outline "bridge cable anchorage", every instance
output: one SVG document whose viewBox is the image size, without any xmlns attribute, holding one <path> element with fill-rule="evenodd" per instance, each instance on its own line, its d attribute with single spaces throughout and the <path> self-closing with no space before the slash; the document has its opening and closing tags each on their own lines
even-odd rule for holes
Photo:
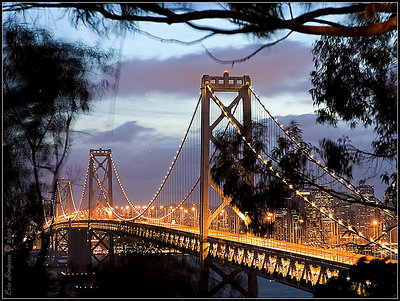
<svg viewBox="0 0 400 301">
<path fill-rule="evenodd" d="M 278 172 L 273 169 L 272 165 L 269 167 L 271 171 L 275 172 L 275 176 L 278 178 L 293 191 L 306 202 L 310 204 L 317 209 L 324 215 L 337 224 L 338 224 L 359 237 L 373 244 L 377 245 L 383 249 L 387 250 L 397 255 L 397 250 L 392 249 L 385 246 L 376 241 L 371 237 L 368 238 L 361 233 L 356 231 L 350 226 L 346 226 L 340 219 L 334 218 L 332 214 L 328 214 L 323 208 L 316 206 L 315 202 L 311 202 L 307 197 L 301 194 L 299 190 L 295 190 L 294 186 L 288 183 L 286 179 L 282 178 Z M 225 109 L 222 103 L 214 93 L 208 84 L 207 87 L 212 95 L 214 100 L 228 119 L 242 139 L 257 156 L 258 159 L 265 165 L 267 165 L 269 161 L 263 158 L 256 150 L 246 138 L 242 134 L 239 128 L 231 119 Z"/>
<path fill-rule="evenodd" d="M 261 106 L 267 113 L 274 122 L 281 130 L 284 134 L 286 136 L 308 157 L 310 161 L 314 163 L 325 171 L 329 175 L 347 189 L 357 196 L 365 199 L 367 203 L 376 203 L 376 201 L 371 200 L 366 196 L 361 196 L 361 191 L 357 189 L 354 185 L 345 179 L 337 175 L 333 171 L 329 171 L 328 166 L 323 166 L 319 159 L 318 161 L 314 155 L 309 153 L 305 148 L 301 147 L 301 144 L 296 140 L 294 136 L 290 136 L 288 132 L 284 130 L 284 125 L 278 122 L 278 119 L 272 115 L 270 111 L 266 107 L 263 103 L 258 94 L 257 94 L 252 86 L 249 87 L 252 93 L 256 98 Z M 397 219 L 397 216 L 394 216 L 389 210 L 385 209 L 377 208 L 391 217 Z"/>
</svg>

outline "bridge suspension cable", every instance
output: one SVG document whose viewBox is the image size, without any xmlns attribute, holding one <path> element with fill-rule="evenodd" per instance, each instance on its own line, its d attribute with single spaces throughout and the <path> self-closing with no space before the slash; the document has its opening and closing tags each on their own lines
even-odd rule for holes
<svg viewBox="0 0 400 301">
<path fill-rule="evenodd" d="M 179 146 L 177 153 L 171 165 L 167 171 L 167 174 L 164 178 L 159 188 L 156 192 L 154 196 L 149 202 L 148 204 L 144 206 L 145 209 L 141 211 L 137 211 L 132 201 L 131 202 L 123 187 L 122 182 L 119 176 L 116 165 L 111 155 L 110 156 L 116 178 L 123 193 L 124 197 L 129 204 L 132 209 L 136 212 L 135 216 L 131 217 L 126 217 L 118 213 L 116 209 L 108 203 L 109 210 L 110 210 L 120 219 L 126 221 L 131 221 L 140 218 L 154 222 L 157 221 L 161 221 L 166 219 L 173 215 L 185 202 L 196 188 L 200 180 L 200 177 L 197 178 L 187 194 L 183 196 L 183 197 L 179 203 L 171 209 L 171 211 L 156 217 L 152 217 L 144 215 L 145 213 L 149 211 L 151 207 L 159 196 L 169 177 L 182 151 L 184 144 L 188 137 L 189 132 L 192 127 L 193 122 L 199 106 L 201 98 L 199 98 L 188 127 L 184 135 L 182 142 Z M 209 161 L 211 161 L 215 154 L 218 149 L 215 149 Z M 233 112 L 235 112 L 239 104 L 236 104 L 233 109 Z M 225 127 L 224 134 L 228 128 L 229 122 Z M 102 187 L 101 185 L 98 186 Z"/>
<path fill-rule="evenodd" d="M 397 254 L 397 250 L 394 250 L 383 245 L 378 242 L 371 237 L 368 237 L 352 228 L 351 225 L 345 225 L 342 220 L 335 218 L 332 213 L 327 213 L 322 207 L 318 207 L 315 203 L 309 200 L 306 196 L 302 195 L 300 191 L 295 189 L 293 185 L 291 184 L 276 171 L 271 164 L 268 168 L 274 173 L 275 177 L 279 178 L 287 187 L 295 192 L 295 194 L 308 203 L 313 207 L 321 212 L 325 216 L 337 224 L 345 228 L 357 236 L 388 251 Z M 247 146 L 256 154 L 258 158 L 264 165 L 268 166 L 271 160 L 264 159 L 261 154 L 257 152 L 257 151 L 242 133 L 240 129 L 232 119 L 226 111 L 222 103 L 219 99 L 208 84 L 207 87 L 211 94 L 212 98 L 219 107 L 240 136 Z M 283 125 L 280 124 L 283 131 Z"/>
<path fill-rule="evenodd" d="M 108 203 L 109 207 L 117 217 L 125 221 L 131 221 L 141 217 L 147 220 L 153 221 L 160 221 L 164 220 L 172 215 L 186 201 L 197 186 L 200 181 L 200 177 L 198 177 L 195 183 L 189 191 L 185 196 L 173 210 L 162 216 L 156 218 L 146 217 L 144 214 L 148 209 L 150 205 L 152 205 L 154 201 L 158 196 L 162 188 L 165 185 L 166 179 L 165 177 L 159 189 L 153 198 L 142 212 L 137 211 L 133 204 L 130 201 L 128 195 L 126 194 L 119 176 L 115 163 L 111 156 L 112 163 L 116 177 L 121 188 L 125 198 L 128 202 L 131 207 L 139 214 L 131 218 L 127 218 L 117 213 L 117 211 Z M 179 148 L 170 168 L 168 169 L 167 176 L 171 173 L 172 169 L 174 166 L 182 149 L 183 144 L 186 140 L 190 128 L 199 105 L 199 102 L 198 102 L 189 125 L 189 127 L 185 134 L 183 141 Z M 218 149 L 215 149 L 210 159 L 211 162 Z M 225 128 L 224 134 L 228 128 L 228 123 Z M 235 111 L 238 105 L 236 105 L 233 111 L 234 113 Z"/>
<path fill-rule="evenodd" d="M 322 169 L 335 180 L 337 181 L 344 187 L 355 195 L 361 198 L 366 200 L 366 203 L 372 203 L 377 204 L 378 202 L 370 200 L 368 196 L 363 196 L 359 190 L 350 182 L 342 177 L 338 176 L 335 172 L 329 170 L 328 167 L 323 165 L 320 160 L 317 160 L 313 154 L 303 147 L 301 145 L 295 138 L 294 136 L 289 135 L 289 131 L 284 129 L 284 125 L 278 122 L 278 119 L 271 114 L 271 113 L 266 107 L 259 96 L 255 91 L 253 87 L 249 86 L 250 90 L 257 100 L 258 102 L 273 121 L 276 124 L 286 137 L 288 137 L 308 158 L 312 162 Z M 397 218 L 397 216 L 394 216 L 391 212 L 386 209 L 378 208 L 386 214 L 394 218 Z"/>
<path fill-rule="evenodd" d="M 114 172 L 120 187 L 122 191 L 126 201 L 128 202 L 132 209 L 139 213 L 136 209 L 134 205 L 131 202 L 128 196 L 125 191 L 121 181 L 117 170 L 113 159 L 111 154 L 110 153 L 110 157 Z M 102 184 L 101 187 L 103 187 Z M 109 206 L 111 207 L 110 204 Z"/>
<path fill-rule="evenodd" d="M 83 187 L 79 204 L 77 211 L 76 209 L 75 215 L 72 219 L 73 221 L 78 216 L 79 220 L 79 212 L 80 212 L 84 197 L 87 185 L 87 182 L 89 173 L 90 159 L 87 166 L 87 168 L 84 183 Z M 76 208 L 75 205 L 73 206 Z M 72 187 L 71 190 L 72 192 Z"/>
<path fill-rule="evenodd" d="M 144 210 L 140 212 L 137 210 L 130 200 L 123 187 L 122 182 L 120 178 L 114 161 L 111 156 L 111 160 L 116 177 L 125 199 L 129 204 L 132 209 L 137 213 L 137 215 L 129 218 L 126 218 L 118 214 L 113 207 L 109 205 L 111 210 L 120 218 L 127 221 L 131 221 L 137 219 L 141 217 L 145 219 L 158 220 L 164 219 L 172 214 L 178 207 L 184 203 L 184 202 L 190 195 L 196 187 L 198 183 L 198 181 L 193 185 L 189 192 L 180 202 L 173 211 L 161 217 L 154 219 L 144 216 L 144 214 L 148 211 L 150 207 L 155 201 L 157 199 L 169 178 L 176 163 L 182 151 L 185 142 L 186 142 L 189 132 L 191 128 L 199 106 L 201 99 L 201 95 L 198 100 L 192 116 L 187 129 L 185 133 L 181 143 L 178 148 L 169 168 L 159 187 L 156 191 L 153 197 L 149 201 Z"/>
</svg>

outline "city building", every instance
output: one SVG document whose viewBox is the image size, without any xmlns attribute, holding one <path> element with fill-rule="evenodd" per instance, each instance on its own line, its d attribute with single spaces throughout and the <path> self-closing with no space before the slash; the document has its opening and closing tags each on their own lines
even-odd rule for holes
<svg viewBox="0 0 400 301">
<path fill-rule="evenodd" d="M 336 225 L 329 217 L 322 213 L 311 205 L 307 203 L 305 206 L 305 222 L 306 220 L 305 229 L 306 234 L 305 237 L 305 243 L 307 244 L 324 247 L 332 247 L 336 245 L 338 240 L 337 237 Z M 303 192 L 303 194 L 308 194 L 311 201 L 315 202 L 317 208 L 322 208 L 328 214 L 334 215 L 335 200 L 334 197 L 327 192 L 333 188 L 329 187 L 324 187 L 325 191 L 318 189 L 312 189 L 312 190 Z"/>
<path fill-rule="evenodd" d="M 354 215 L 353 225 L 356 227 L 357 231 L 361 232 L 369 237 L 378 238 L 382 233 L 382 227 L 383 225 L 381 217 L 380 210 L 377 208 L 366 205 L 356 203 L 352 205 L 353 217 Z M 357 188 L 361 193 L 362 196 L 366 197 L 370 200 L 375 200 L 374 191 L 374 186 L 366 184 L 360 184 Z"/>
</svg>

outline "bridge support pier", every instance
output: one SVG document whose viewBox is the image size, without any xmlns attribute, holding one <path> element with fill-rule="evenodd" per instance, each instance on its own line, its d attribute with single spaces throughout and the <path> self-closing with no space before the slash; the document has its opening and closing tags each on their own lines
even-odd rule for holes
<svg viewBox="0 0 400 301">
<path fill-rule="evenodd" d="M 87 239 L 87 231 L 80 229 L 75 229 L 69 228 L 68 251 L 68 264 L 75 267 L 82 266 L 86 266 L 90 265 L 90 245 Z"/>
<path fill-rule="evenodd" d="M 252 298 L 257 298 L 258 296 L 258 289 L 257 276 L 255 272 L 253 271 L 249 271 L 251 272 L 247 272 L 248 278 L 248 284 L 247 297 Z"/>
<path fill-rule="evenodd" d="M 204 263 L 200 266 L 199 289 L 199 296 L 202 297 L 208 297 L 208 286 L 209 272 L 209 268 L 207 264 L 203 262 Z"/>
</svg>

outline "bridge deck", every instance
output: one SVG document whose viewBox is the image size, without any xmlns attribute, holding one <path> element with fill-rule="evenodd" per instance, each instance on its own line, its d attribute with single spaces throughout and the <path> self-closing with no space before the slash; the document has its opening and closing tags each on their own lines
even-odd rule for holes
<svg viewBox="0 0 400 301">
<path fill-rule="evenodd" d="M 209 238 L 216 238 L 224 240 L 252 245 L 260 247 L 273 249 L 306 256 L 339 262 L 339 263 L 352 265 L 356 263 L 358 259 L 364 256 L 364 255 L 333 249 L 327 249 L 306 245 L 293 243 L 277 240 L 258 237 L 250 235 L 230 233 L 216 230 L 209 229 L 209 233 L 208 234 Z M 163 224 L 159 222 L 156 224 L 146 222 L 141 223 L 157 226 L 174 229 L 195 234 L 199 234 L 199 229 L 194 227 L 178 225 L 172 225 L 167 223 Z"/>
<path fill-rule="evenodd" d="M 364 256 L 364 255 L 333 249 L 328 249 L 307 245 L 292 243 L 271 239 L 257 237 L 250 235 L 229 233 L 221 231 L 213 230 L 209 229 L 209 238 L 223 240 L 236 243 L 251 245 L 262 248 L 266 248 L 290 253 L 302 256 L 305 256 L 335 262 L 346 265 L 352 265 L 356 263 L 359 258 Z M 140 222 L 128 222 L 129 224 L 140 224 L 169 229 L 189 233 L 196 236 L 199 236 L 199 229 L 194 227 L 179 225 L 172 225 L 169 223 L 162 223 L 160 222 L 154 223 L 147 221 L 142 221 Z M 87 227 L 89 221 L 78 221 L 70 223 L 72 227 Z M 109 222 L 113 223 L 121 223 L 121 221 L 113 219 L 106 220 L 92 221 L 90 223 L 105 223 Z M 55 228 L 64 227 L 69 223 L 59 223 Z M 123 222 L 125 225 L 127 222 Z"/>
</svg>

